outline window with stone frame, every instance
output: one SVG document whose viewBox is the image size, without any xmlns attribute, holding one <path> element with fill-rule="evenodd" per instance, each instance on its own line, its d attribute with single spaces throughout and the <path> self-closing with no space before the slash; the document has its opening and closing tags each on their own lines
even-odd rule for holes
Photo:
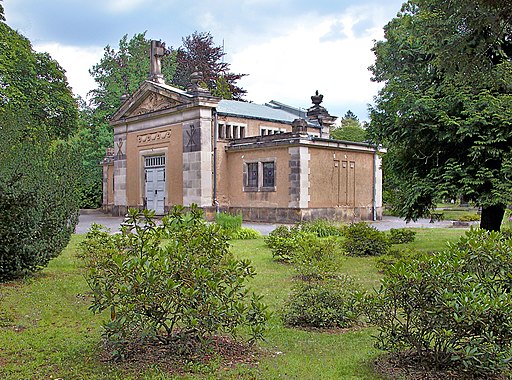
<svg viewBox="0 0 512 380">
<path fill-rule="evenodd" d="M 265 159 L 260 161 L 246 162 L 244 166 L 244 191 L 249 192 L 262 192 L 275 191 L 276 182 L 275 175 L 276 164 L 274 159 Z"/>
<path fill-rule="evenodd" d="M 286 129 L 282 128 L 269 127 L 265 126 L 260 126 L 260 134 L 261 136 L 272 135 L 286 132 Z"/>
<path fill-rule="evenodd" d="M 219 122 L 218 127 L 218 133 L 217 135 L 219 139 L 235 139 L 244 138 L 246 134 L 246 124 L 228 122 L 222 121 L 224 122 Z"/>
</svg>

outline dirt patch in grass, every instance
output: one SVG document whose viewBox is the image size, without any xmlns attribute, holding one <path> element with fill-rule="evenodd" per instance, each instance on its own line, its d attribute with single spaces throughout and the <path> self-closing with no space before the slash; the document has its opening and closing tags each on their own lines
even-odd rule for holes
<svg viewBox="0 0 512 380">
<path fill-rule="evenodd" d="M 22 285 L 18 282 L 3 282 L 5 283 L 0 283 L 0 287 L 11 288 L 18 288 Z"/>
<path fill-rule="evenodd" d="M 345 328 L 337 327 L 328 327 L 324 328 L 314 327 L 289 326 L 287 326 L 287 328 L 296 329 L 303 331 L 316 333 L 335 334 L 340 334 L 358 331 L 366 327 L 368 327 L 367 326 L 363 324 L 359 324 L 354 326 Z"/>
<path fill-rule="evenodd" d="M 423 365 L 417 356 L 409 352 L 405 353 L 399 353 L 383 355 L 376 359 L 374 363 L 376 371 L 377 372 L 391 379 L 422 380 L 444 380 L 448 379 L 455 380 L 474 380 L 478 379 L 499 380 L 504 380 L 509 378 L 505 375 L 491 377 L 487 376 L 481 377 L 455 370 L 442 370 L 429 368 Z"/>
<path fill-rule="evenodd" d="M 218 336 L 213 338 L 205 349 L 197 350 L 183 354 L 177 353 L 174 345 L 166 345 L 156 340 L 148 340 L 138 343 L 132 342 L 126 346 L 123 359 L 116 359 L 112 354 L 113 349 L 109 344 L 105 344 L 101 351 L 101 361 L 114 365 L 129 372 L 141 373 L 139 371 L 152 367 L 158 367 L 159 370 L 171 375 L 183 375 L 187 373 L 221 370 L 229 370 L 239 366 L 255 367 L 263 357 L 269 354 L 257 346 L 239 342 L 227 337 Z"/>
<path fill-rule="evenodd" d="M 6 356 L 8 355 L 4 355 L 4 354 L 0 349 L 0 367 L 5 367 L 9 362 Z"/>
</svg>

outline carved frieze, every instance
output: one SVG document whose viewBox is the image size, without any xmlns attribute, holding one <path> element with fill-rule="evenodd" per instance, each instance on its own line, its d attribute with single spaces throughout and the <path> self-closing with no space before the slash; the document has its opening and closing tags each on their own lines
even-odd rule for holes
<svg viewBox="0 0 512 380">
<path fill-rule="evenodd" d="M 171 136 L 171 130 L 167 130 L 165 131 L 157 132 L 138 135 L 138 144 L 140 145 L 158 142 L 168 140 L 170 140 Z"/>
<path fill-rule="evenodd" d="M 155 93 L 150 93 L 149 96 L 128 116 L 137 116 L 160 110 L 173 108 L 180 104 L 180 103 L 175 100 L 165 97 Z"/>
</svg>

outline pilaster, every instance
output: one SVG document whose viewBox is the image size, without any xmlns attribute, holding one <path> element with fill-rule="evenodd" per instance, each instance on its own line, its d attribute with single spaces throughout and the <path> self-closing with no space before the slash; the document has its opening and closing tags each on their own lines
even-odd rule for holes
<svg viewBox="0 0 512 380">
<path fill-rule="evenodd" d="M 289 168 L 290 168 L 289 181 L 290 185 L 289 190 L 289 194 L 290 198 L 289 203 L 289 208 L 308 208 L 310 199 L 309 192 L 309 177 L 310 171 L 309 164 L 310 156 L 308 147 L 290 147 L 288 151 L 290 155 Z"/>
<path fill-rule="evenodd" d="M 212 143 L 211 138 L 212 118 L 210 109 L 202 109 L 198 120 L 187 124 L 183 124 L 183 202 L 184 206 L 189 206 L 193 203 L 203 207 L 211 206 L 213 199 L 212 188 L 213 184 L 212 175 Z"/>
</svg>

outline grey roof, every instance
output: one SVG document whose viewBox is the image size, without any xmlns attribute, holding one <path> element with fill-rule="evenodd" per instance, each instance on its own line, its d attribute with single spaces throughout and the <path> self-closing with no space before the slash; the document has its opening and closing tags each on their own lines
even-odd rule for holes
<svg viewBox="0 0 512 380">
<path fill-rule="evenodd" d="M 253 103 L 231 100 L 226 100 L 222 99 L 217 106 L 217 113 L 225 115 L 259 119 L 289 123 L 298 118 L 298 115 L 275 106 L 257 104 Z"/>
<path fill-rule="evenodd" d="M 270 107 L 275 108 L 281 109 L 292 114 L 296 115 L 297 117 L 305 119 L 307 117 L 307 113 L 305 109 L 301 108 L 294 107 L 274 100 L 271 100 L 271 101 L 265 104 L 265 105 Z"/>
</svg>

